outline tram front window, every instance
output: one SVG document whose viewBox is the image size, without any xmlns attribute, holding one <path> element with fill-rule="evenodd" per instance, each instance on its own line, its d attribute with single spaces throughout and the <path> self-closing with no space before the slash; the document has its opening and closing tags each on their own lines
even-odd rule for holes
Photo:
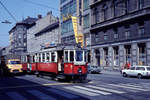
<svg viewBox="0 0 150 100">
<path fill-rule="evenodd" d="M 83 61 L 83 51 L 76 51 L 76 61 Z"/>
<path fill-rule="evenodd" d="M 9 64 L 21 64 L 20 61 L 9 61 Z"/>
</svg>

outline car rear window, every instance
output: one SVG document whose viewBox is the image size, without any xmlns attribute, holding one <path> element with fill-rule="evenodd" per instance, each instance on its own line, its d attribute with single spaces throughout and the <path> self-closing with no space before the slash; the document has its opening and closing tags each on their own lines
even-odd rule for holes
<svg viewBox="0 0 150 100">
<path fill-rule="evenodd" d="M 147 67 L 147 70 L 150 71 L 150 67 Z"/>
</svg>

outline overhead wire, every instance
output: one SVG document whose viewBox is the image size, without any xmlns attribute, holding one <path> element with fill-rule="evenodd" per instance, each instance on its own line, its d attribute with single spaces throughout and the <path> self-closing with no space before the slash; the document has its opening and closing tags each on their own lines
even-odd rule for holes
<svg viewBox="0 0 150 100">
<path fill-rule="evenodd" d="M 12 13 L 11 15 L 11 13 L 4 4 L 0 1 L 0 3 L 5 10 L 11 17 L 16 23 L 17 21 L 17 20 L 13 15 Z"/>
<path fill-rule="evenodd" d="M 59 9 L 54 8 L 40 3 L 35 2 L 28 0 L 22 0 L 28 3 L 40 6 L 52 9 L 59 12 Z"/>
</svg>

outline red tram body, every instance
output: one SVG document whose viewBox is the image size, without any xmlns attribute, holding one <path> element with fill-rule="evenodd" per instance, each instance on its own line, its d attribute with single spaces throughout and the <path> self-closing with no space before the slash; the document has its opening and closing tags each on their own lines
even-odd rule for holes
<svg viewBox="0 0 150 100">
<path fill-rule="evenodd" d="M 68 46 L 70 47 L 64 46 L 56 46 L 52 48 L 49 48 L 45 49 L 40 52 L 33 53 L 23 56 L 22 55 L 22 59 L 23 71 L 26 72 L 31 72 L 36 74 L 37 76 L 42 75 L 49 75 L 52 77 L 59 78 L 59 77 L 63 78 L 62 77 L 70 80 L 77 79 L 85 80 L 87 75 L 87 65 L 86 58 L 87 54 L 85 49 L 80 48 L 76 46 Z"/>
</svg>

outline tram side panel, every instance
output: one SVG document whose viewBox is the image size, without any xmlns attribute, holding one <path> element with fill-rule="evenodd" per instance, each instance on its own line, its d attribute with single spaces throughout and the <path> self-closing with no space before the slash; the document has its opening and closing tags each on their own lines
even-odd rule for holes
<svg viewBox="0 0 150 100">
<path fill-rule="evenodd" d="M 57 74 L 58 72 L 58 68 L 57 63 L 38 63 L 37 68 L 38 71 L 41 72 L 48 72 Z"/>
<path fill-rule="evenodd" d="M 22 68 L 23 66 L 22 70 L 24 71 L 27 71 L 27 63 L 22 63 Z"/>
<path fill-rule="evenodd" d="M 31 71 L 34 72 L 37 70 L 37 64 L 36 63 L 32 63 L 31 66 Z"/>
</svg>

